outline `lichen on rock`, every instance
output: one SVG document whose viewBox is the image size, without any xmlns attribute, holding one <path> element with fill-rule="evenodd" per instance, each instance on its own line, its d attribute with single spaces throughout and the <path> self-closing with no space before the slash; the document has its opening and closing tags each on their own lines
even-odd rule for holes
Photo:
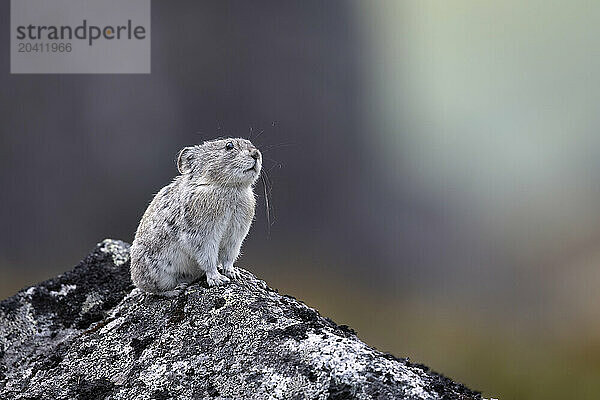
<svg viewBox="0 0 600 400">
<path fill-rule="evenodd" d="M 72 270 L 55 278 L 23 290 L 0 303 L 0 393 L 7 398 L 26 399 L 197 399 L 209 398 L 230 399 L 481 399 L 480 395 L 424 367 L 376 350 L 359 340 L 350 328 L 338 325 L 296 299 L 279 294 L 249 272 L 241 269 L 243 279 L 221 287 L 209 288 L 204 280 L 190 286 L 177 298 L 163 298 L 141 292 L 132 285 L 129 276 L 129 245 L 124 242 L 106 239 Z"/>
</svg>

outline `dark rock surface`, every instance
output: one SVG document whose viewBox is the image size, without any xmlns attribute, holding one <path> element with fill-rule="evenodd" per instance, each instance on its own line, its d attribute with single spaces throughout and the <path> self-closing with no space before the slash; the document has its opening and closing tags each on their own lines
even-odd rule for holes
<svg viewBox="0 0 600 400">
<path fill-rule="evenodd" d="M 105 240 L 73 270 L 55 278 L 23 290 L 0 303 L 0 392 L 3 399 L 194 399 L 209 398 L 232 399 L 481 399 L 480 395 L 426 368 L 378 351 L 361 342 L 350 328 L 336 324 L 295 299 L 278 294 L 248 272 L 242 270 L 245 279 L 222 287 L 208 288 L 205 282 L 192 285 L 178 297 L 168 299 L 142 293 L 133 287 L 129 278 L 129 244 L 114 240 Z"/>
</svg>

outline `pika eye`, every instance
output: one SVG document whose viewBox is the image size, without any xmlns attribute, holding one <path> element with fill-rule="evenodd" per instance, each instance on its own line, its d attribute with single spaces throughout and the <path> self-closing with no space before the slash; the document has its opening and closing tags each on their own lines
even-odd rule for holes
<svg viewBox="0 0 600 400">
<path fill-rule="evenodd" d="M 233 142 L 227 142 L 225 148 L 226 150 L 230 150 L 234 149 L 234 145 Z"/>
</svg>

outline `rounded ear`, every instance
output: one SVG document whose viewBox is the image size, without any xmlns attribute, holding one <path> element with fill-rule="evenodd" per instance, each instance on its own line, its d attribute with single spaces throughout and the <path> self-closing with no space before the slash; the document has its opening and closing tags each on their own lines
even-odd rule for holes
<svg viewBox="0 0 600 400">
<path fill-rule="evenodd" d="M 177 167 L 180 174 L 184 174 L 189 173 L 192 169 L 193 155 L 194 157 L 193 151 L 193 147 L 186 147 L 180 151 L 178 156 L 177 163 Z"/>
</svg>

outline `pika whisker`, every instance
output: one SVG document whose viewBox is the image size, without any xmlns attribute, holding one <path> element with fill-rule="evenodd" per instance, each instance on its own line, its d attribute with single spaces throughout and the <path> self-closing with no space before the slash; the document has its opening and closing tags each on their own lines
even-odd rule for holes
<svg viewBox="0 0 600 400">
<path fill-rule="evenodd" d="M 270 194 L 270 190 L 267 183 L 268 182 L 268 178 L 265 179 L 266 173 L 267 172 L 263 170 L 260 175 L 262 180 L 264 193 L 265 203 L 266 216 L 267 222 L 267 233 L 270 237 L 270 229 L 271 225 L 270 214 L 270 203 L 269 198 Z"/>
<path fill-rule="evenodd" d="M 298 144 L 296 143 L 279 143 L 277 144 L 273 144 L 265 146 L 262 146 L 263 150 L 264 151 L 269 150 L 275 148 L 284 147 L 295 146 Z"/>
</svg>

